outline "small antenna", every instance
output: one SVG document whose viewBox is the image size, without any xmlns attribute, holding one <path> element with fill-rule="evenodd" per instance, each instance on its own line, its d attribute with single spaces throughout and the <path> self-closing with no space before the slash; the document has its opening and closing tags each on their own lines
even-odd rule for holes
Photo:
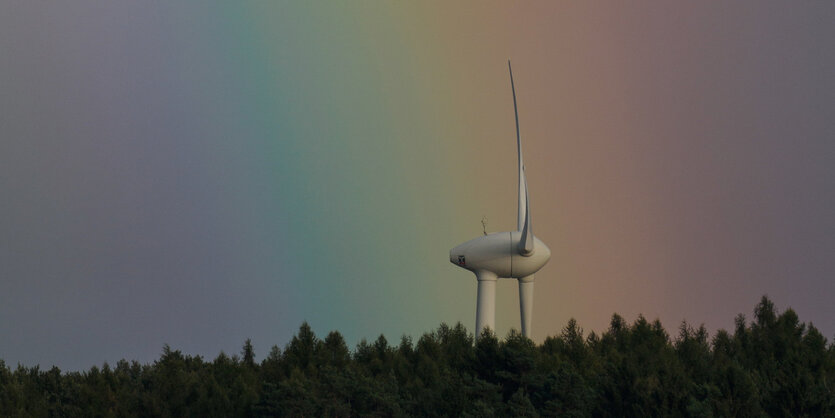
<svg viewBox="0 0 835 418">
<path fill-rule="evenodd" d="M 483 227 L 483 233 L 485 236 L 488 235 L 486 229 L 488 221 L 486 215 L 483 215 L 481 222 Z"/>
</svg>

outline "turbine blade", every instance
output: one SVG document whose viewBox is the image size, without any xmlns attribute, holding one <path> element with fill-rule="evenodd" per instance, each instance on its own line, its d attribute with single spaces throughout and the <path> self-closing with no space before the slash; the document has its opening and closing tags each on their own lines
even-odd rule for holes
<svg viewBox="0 0 835 418">
<path fill-rule="evenodd" d="M 527 205 L 526 198 L 524 166 L 521 147 L 521 140 L 517 102 L 515 91 L 515 86 L 512 74 L 512 69 L 510 60 L 508 60 L 508 64 L 513 98 L 515 122 L 516 127 L 517 145 L 518 171 L 518 200 L 517 223 L 517 230 L 522 230 L 525 224 L 526 208 Z"/>
<path fill-rule="evenodd" d="M 532 226 L 532 222 L 530 212 L 530 206 L 528 193 L 526 180 L 524 181 L 525 197 L 525 219 L 519 244 L 518 250 L 521 255 L 526 256 L 532 255 L 534 251 L 534 244 Z"/>
<path fill-rule="evenodd" d="M 519 179 L 518 193 L 517 229 L 522 232 L 518 250 L 521 255 L 528 256 L 532 254 L 534 249 L 533 235 L 530 216 L 528 190 L 522 154 L 520 129 L 518 115 L 518 109 L 515 91 L 515 85 L 513 80 L 511 63 L 509 59 L 508 62 L 514 105 L 514 112 L 516 125 L 517 143 L 518 169 L 518 181 Z"/>
<path fill-rule="evenodd" d="M 520 313 L 522 333 L 525 337 L 531 338 L 532 328 L 532 322 L 534 290 L 534 276 L 532 275 L 518 279 L 520 306 Z"/>
</svg>

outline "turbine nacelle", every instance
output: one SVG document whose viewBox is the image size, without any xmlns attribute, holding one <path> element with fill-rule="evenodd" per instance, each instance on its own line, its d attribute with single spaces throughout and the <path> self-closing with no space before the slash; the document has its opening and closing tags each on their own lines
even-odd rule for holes
<svg viewBox="0 0 835 418">
<path fill-rule="evenodd" d="M 524 240 L 520 231 L 493 233 L 470 240 L 457 246 L 450 251 L 450 262 L 458 266 L 474 272 L 481 271 L 492 272 L 497 278 L 513 278 L 520 279 L 534 274 L 544 266 L 550 258 L 550 250 L 539 238 L 533 237 L 533 251 L 527 256 L 521 254 L 519 249 Z"/>
</svg>

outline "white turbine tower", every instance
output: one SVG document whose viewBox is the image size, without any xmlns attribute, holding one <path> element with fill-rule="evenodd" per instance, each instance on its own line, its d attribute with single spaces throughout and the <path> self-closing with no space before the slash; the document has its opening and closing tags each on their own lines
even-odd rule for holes
<svg viewBox="0 0 835 418">
<path fill-rule="evenodd" d="M 522 334 L 530 338 L 533 304 L 534 274 L 544 266 L 550 258 L 550 249 L 533 235 L 526 178 L 522 155 L 515 90 L 510 63 L 508 60 L 513 96 L 516 125 L 518 164 L 518 210 L 516 231 L 492 233 L 471 240 L 457 246 L 450 251 L 450 262 L 475 273 L 478 284 L 476 323 L 476 336 L 478 337 L 486 326 L 495 331 L 495 286 L 498 278 L 516 278 L 519 284 L 520 309 Z"/>
</svg>

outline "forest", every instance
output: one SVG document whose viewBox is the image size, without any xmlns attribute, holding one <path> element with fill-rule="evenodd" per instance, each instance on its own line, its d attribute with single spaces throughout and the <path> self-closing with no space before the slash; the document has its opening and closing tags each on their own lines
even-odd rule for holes
<svg viewBox="0 0 835 418">
<path fill-rule="evenodd" d="M 835 348 L 813 325 L 802 323 L 791 308 L 779 313 L 771 300 L 764 296 L 749 319 L 739 314 L 732 332 L 720 330 L 710 337 L 705 328 L 682 323 L 672 336 L 656 321 L 651 322 L 640 316 L 631 324 L 615 313 L 606 332 L 585 334 L 572 318 L 561 332 L 537 344 L 513 331 L 501 340 L 487 331 L 477 339 L 459 323 L 453 327 L 444 324 L 416 340 L 404 335 L 398 344 L 391 344 L 382 336 L 372 342 L 362 341 L 351 351 L 338 331 L 319 338 L 306 323 L 283 349 L 276 346 L 259 362 L 248 339 L 238 355 L 220 354 L 213 360 L 185 354 L 166 345 L 152 365 L 125 360 L 80 372 L 62 372 L 57 368 L 11 367 L 0 360 L 0 417 L 142 417 L 375 416 L 451 416 L 474 417 L 504 416 L 631 417 L 668 416 L 703 417 L 793 416 L 835 416 Z"/>
</svg>

